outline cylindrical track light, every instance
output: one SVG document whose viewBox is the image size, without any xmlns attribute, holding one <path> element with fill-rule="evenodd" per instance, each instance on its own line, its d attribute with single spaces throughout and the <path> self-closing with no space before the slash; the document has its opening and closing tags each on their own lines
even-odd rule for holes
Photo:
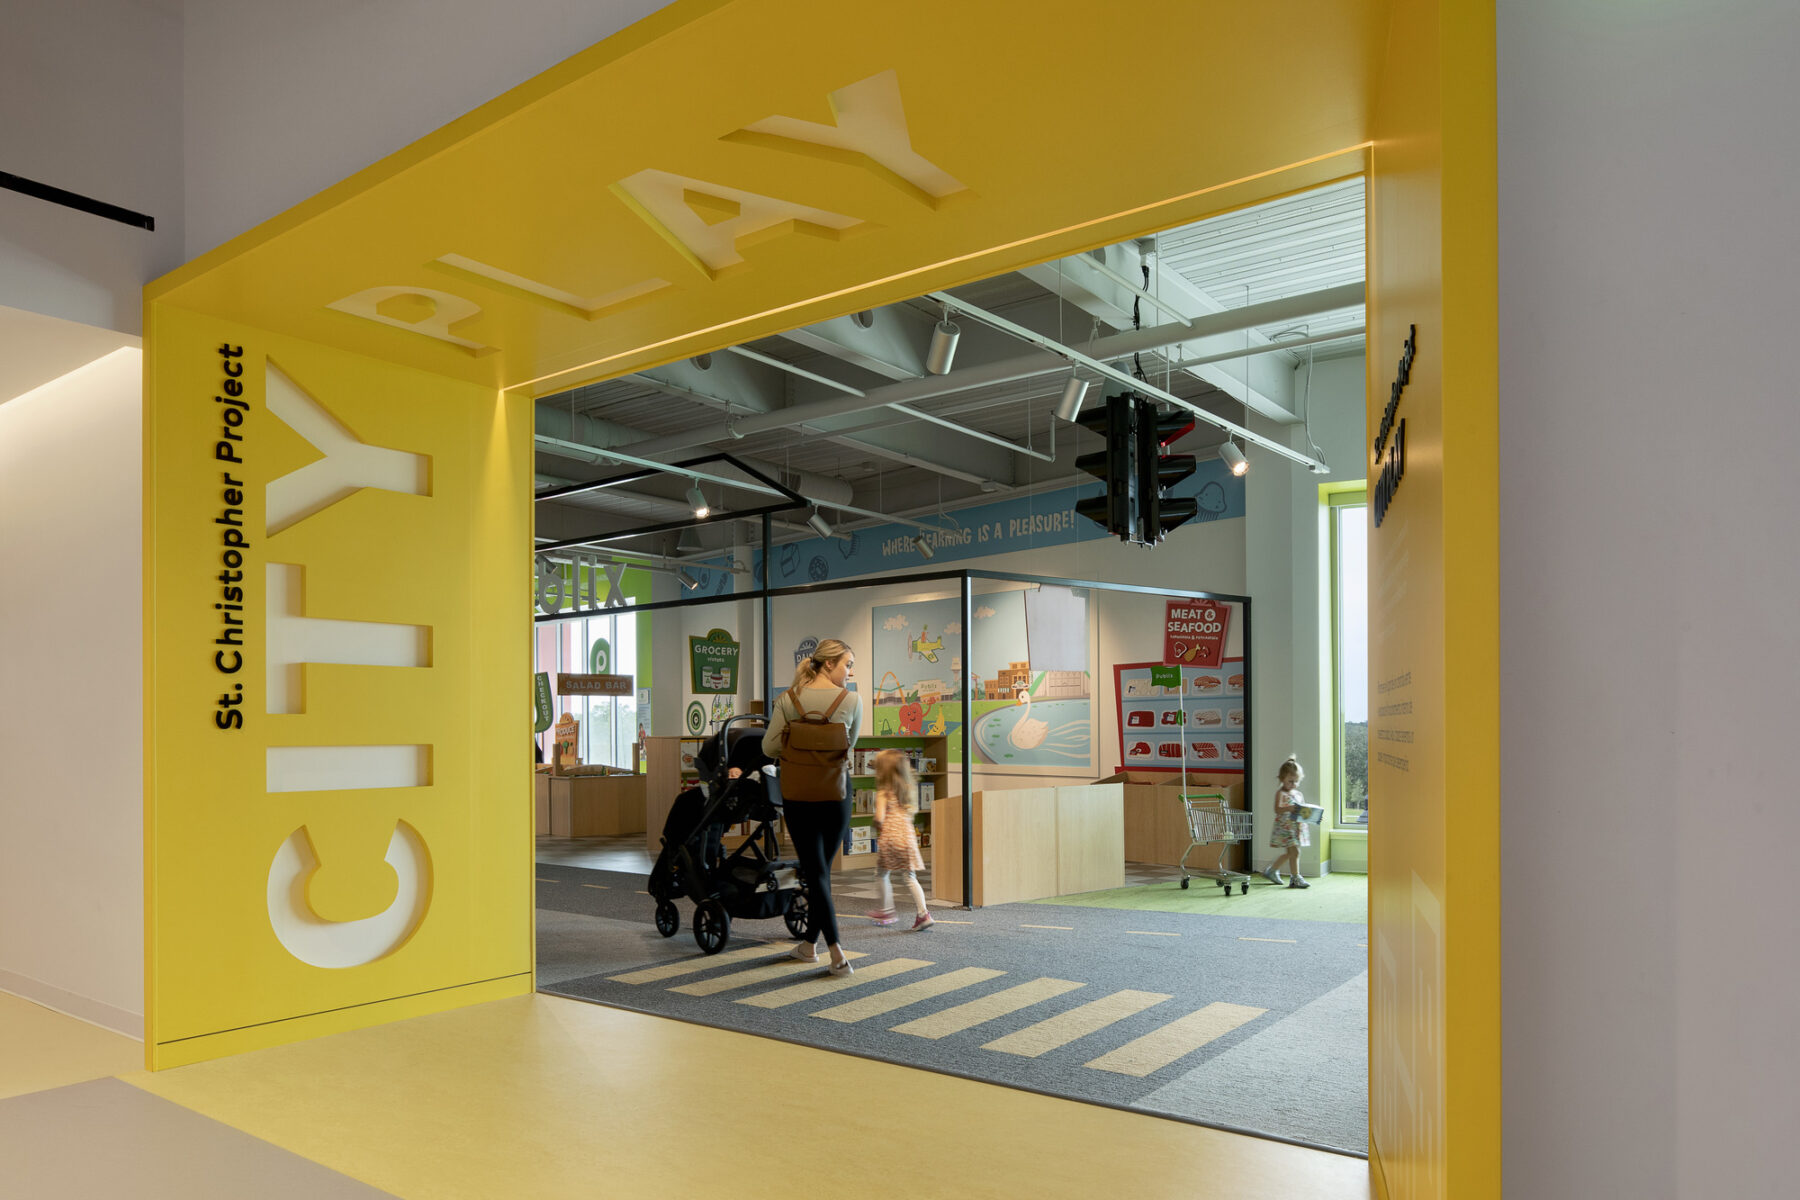
<svg viewBox="0 0 1800 1200">
<path fill-rule="evenodd" d="M 699 580 L 685 569 L 679 569 L 674 573 L 684 589 L 692 591 L 699 587 Z"/>
<path fill-rule="evenodd" d="M 960 330 L 958 326 L 946 318 L 935 327 L 930 343 L 925 367 L 931 374 L 944 375 L 950 371 L 960 336 Z"/>
<path fill-rule="evenodd" d="M 912 539 L 922 558 L 929 560 L 934 557 L 935 551 L 925 535 L 921 534 Z"/>
<path fill-rule="evenodd" d="M 1072 373 L 1064 388 L 1055 410 L 1055 415 L 1065 422 L 1073 423 L 1078 419 L 1090 382 L 1081 379 Z"/>
<path fill-rule="evenodd" d="M 709 506 L 696 481 L 686 492 L 686 498 L 693 510 L 694 516 L 698 519 L 704 519 L 708 517 L 710 510 Z"/>
<path fill-rule="evenodd" d="M 1244 452 L 1231 440 L 1221 444 L 1218 451 L 1220 459 L 1226 464 L 1234 476 L 1242 476 L 1247 472 L 1249 464 Z"/>
<path fill-rule="evenodd" d="M 808 525 L 822 537 L 829 538 L 834 534 L 832 528 L 819 512 L 815 509 L 807 521 Z"/>
</svg>

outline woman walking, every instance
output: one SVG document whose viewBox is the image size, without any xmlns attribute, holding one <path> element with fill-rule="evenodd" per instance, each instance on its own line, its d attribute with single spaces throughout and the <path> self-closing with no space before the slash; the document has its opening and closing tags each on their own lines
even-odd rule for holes
<svg viewBox="0 0 1800 1200">
<path fill-rule="evenodd" d="M 791 957 L 804 962 L 818 961 L 817 939 L 822 936 L 829 952 L 831 975 L 848 975 L 853 970 L 839 945 L 839 932 L 830 889 L 830 864 L 848 829 L 851 811 L 847 760 L 860 727 L 860 700 L 845 688 L 856 667 L 854 652 L 842 640 L 822 639 L 812 655 L 799 663 L 792 686 L 776 700 L 764 739 L 764 752 L 778 761 L 785 822 L 809 896 L 812 939 L 795 947 Z"/>
</svg>

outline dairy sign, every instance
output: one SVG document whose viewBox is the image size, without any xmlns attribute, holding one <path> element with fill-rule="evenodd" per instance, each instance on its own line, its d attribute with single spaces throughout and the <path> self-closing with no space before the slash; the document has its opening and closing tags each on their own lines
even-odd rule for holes
<svg viewBox="0 0 1800 1200">
<path fill-rule="evenodd" d="M 737 690 L 740 645 L 727 630 L 715 628 L 704 637 L 689 636 L 693 692 L 698 693 L 721 694 L 734 694 Z"/>
<path fill-rule="evenodd" d="M 1222 665 L 1230 618 L 1230 608 L 1227 604 L 1201 599 L 1170 600 L 1166 605 L 1164 663 L 1217 668 Z"/>
</svg>

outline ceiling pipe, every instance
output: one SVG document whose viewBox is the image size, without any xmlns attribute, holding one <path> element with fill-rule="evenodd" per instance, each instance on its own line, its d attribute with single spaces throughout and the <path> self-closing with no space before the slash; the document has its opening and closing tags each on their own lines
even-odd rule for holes
<svg viewBox="0 0 1800 1200">
<path fill-rule="evenodd" d="M 1030 343 L 1056 350 L 1092 370 L 1142 395 L 1166 401 L 1217 427 L 1316 471 L 1326 470 L 1325 464 L 1314 456 L 1301 453 L 1216 414 L 1091 356 L 1061 345 L 1044 336 L 979 307 L 942 293 L 933 293 L 929 298 Z"/>
<path fill-rule="evenodd" d="M 655 457 L 771 430 L 792 428 L 817 420 L 876 409 L 1066 371 L 1071 360 L 1066 354 L 1041 351 L 1006 360 L 959 369 L 950 375 L 907 380 L 873 389 L 861 396 L 846 395 L 737 418 L 730 425 L 653 438 L 618 447 L 635 455 Z M 1103 361 L 1270 324 L 1286 324 L 1364 303 L 1364 284 L 1356 283 L 1197 317 L 1188 327 L 1172 323 L 1129 331 L 1098 339 L 1086 347 L 1083 358 Z M 1050 341 L 1032 333 L 1040 343 Z"/>
</svg>

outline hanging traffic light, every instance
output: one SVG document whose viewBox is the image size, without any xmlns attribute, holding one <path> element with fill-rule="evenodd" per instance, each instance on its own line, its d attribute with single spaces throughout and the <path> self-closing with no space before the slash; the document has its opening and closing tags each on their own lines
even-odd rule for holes
<svg viewBox="0 0 1800 1200">
<path fill-rule="evenodd" d="M 1077 502 L 1075 511 L 1124 541 L 1148 546 L 1158 543 L 1165 533 L 1197 515 L 1196 499 L 1167 497 L 1164 492 L 1196 471 L 1196 459 L 1191 455 L 1166 453 L 1167 447 L 1193 427 L 1192 417 L 1179 413 L 1159 417 L 1151 400 L 1121 394 L 1107 398 L 1105 404 L 1082 414 L 1077 421 L 1106 439 L 1105 450 L 1077 457 L 1076 467 L 1106 483 L 1105 494 Z"/>
<path fill-rule="evenodd" d="M 1091 408 L 1079 416 L 1077 423 L 1101 435 L 1106 443 L 1103 451 L 1079 456 L 1076 460 L 1077 468 L 1100 479 L 1106 486 L 1105 494 L 1076 502 L 1075 511 L 1125 541 L 1137 541 L 1137 524 L 1140 519 L 1137 497 L 1135 413 L 1131 396 L 1109 396 L 1103 405 Z"/>
<path fill-rule="evenodd" d="M 1138 492 L 1143 543 L 1158 543 L 1166 533 L 1196 516 L 1198 512 L 1197 498 L 1178 498 L 1167 495 L 1167 490 L 1192 475 L 1198 467 L 1195 455 L 1167 453 L 1167 448 L 1195 427 L 1192 416 L 1179 411 L 1159 416 L 1150 401 L 1140 398 L 1136 425 L 1138 440 Z"/>
</svg>

